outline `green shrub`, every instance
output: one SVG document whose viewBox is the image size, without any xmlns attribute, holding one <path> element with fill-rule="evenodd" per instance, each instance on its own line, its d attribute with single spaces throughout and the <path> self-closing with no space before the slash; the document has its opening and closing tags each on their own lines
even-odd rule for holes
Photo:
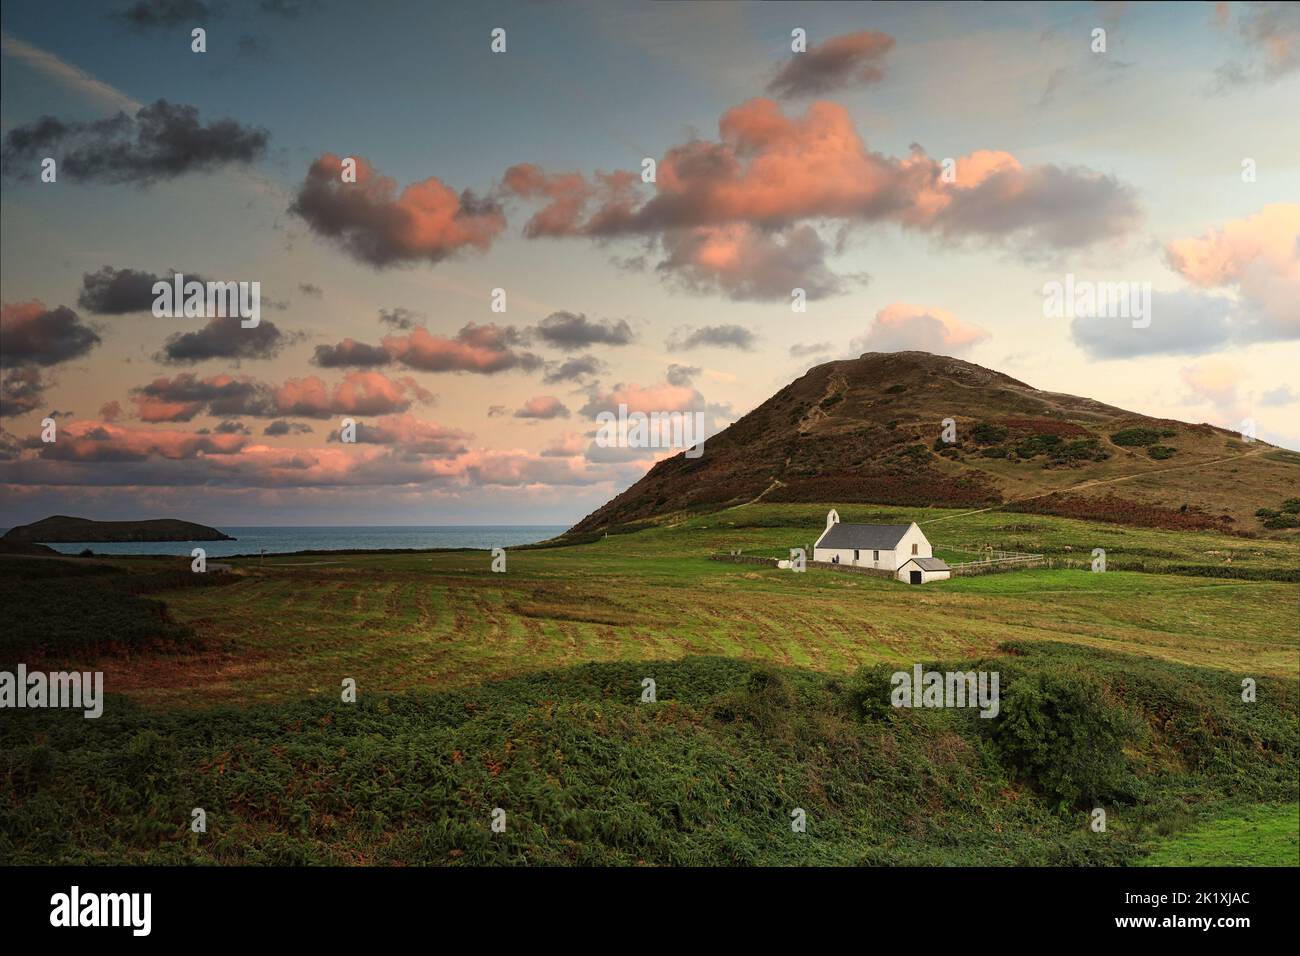
<svg viewBox="0 0 1300 956">
<path fill-rule="evenodd" d="M 1272 529 L 1282 529 L 1300 527 L 1300 515 L 1294 514 L 1279 514 L 1266 518 L 1263 523 L 1265 528 Z"/>
<path fill-rule="evenodd" d="M 971 430 L 972 439 L 980 444 L 989 445 L 995 445 L 1000 443 L 1007 437 L 1008 429 L 1004 427 L 985 423 L 981 423 L 974 426 Z"/>
<path fill-rule="evenodd" d="M 1034 435 L 1019 442 L 1014 449 L 1018 457 L 1028 459 L 1050 451 L 1063 443 L 1061 437 L 1056 435 Z"/>
<path fill-rule="evenodd" d="M 1155 460 L 1167 460 L 1175 455 L 1176 449 L 1172 447 L 1157 444 L 1153 444 L 1147 448 L 1148 456 Z"/>
<path fill-rule="evenodd" d="M 1048 451 L 1048 458 L 1054 462 L 1068 462 L 1084 460 L 1103 460 L 1108 455 L 1100 450 L 1096 439 L 1077 439 L 1068 443 L 1055 446 Z"/>
<path fill-rule="evenodd" d="M 1063 671 L 1043 671 L 1016 676 L 1002 692 L 1001 712 L 992 734 L 1008 762 L 1047 795 L 1070 805 L 1113 796 L 1123 789 L 1128 770 L 1122 748 L 1133 724 L 1120 707 L 1108 703 L 1101 685 L 1080 674 Z"/>
<path fill-rule="evenodd" d="M 1281 509 L 1283 512 L 1294 513 L 1300 513 L 1300 498 L 1289 498 L 1282 504 Z"/>
<path fill-rule="evenodd" d="M 1114 444 L 1122 446 L 1149 446 L 1155 444 L 1160 438 L 1171 437 L 1176 433 L 1170 430 L 1160 430 L 1144 427 L 1132 427 L 1120 431 L 1111 435 L 1111 440 Z"/>
<path fill-rule="evenodd" d="M 855 715 L 879 719 L 888 715 L 893 709 L 890 702 L 893 686 L 891 680 L 893 673 L 899 669 L 895 666 L 888 664 L 860 667 L 847 682 L 844 688 L 844 694 L 850 709 Z"/>
</svg>

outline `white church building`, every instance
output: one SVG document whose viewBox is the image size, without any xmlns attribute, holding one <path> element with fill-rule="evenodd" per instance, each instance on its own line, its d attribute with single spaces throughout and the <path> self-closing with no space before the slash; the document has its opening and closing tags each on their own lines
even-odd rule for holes
<svg viewBox="0 0 1300 956">
<path fill-rule="evenodd" d="M 913 583 L 923 583 L 951 578 L 949 566 L 940 559 L 934 558 L 931 544 L 915 522 L 908 524 L 861 524 L 841 523 L 837 510 L 828 512 L 826 528 L 813 546 L 813 561 L 864 567 L 893 572 L 898 580 Z"/>
</svg>

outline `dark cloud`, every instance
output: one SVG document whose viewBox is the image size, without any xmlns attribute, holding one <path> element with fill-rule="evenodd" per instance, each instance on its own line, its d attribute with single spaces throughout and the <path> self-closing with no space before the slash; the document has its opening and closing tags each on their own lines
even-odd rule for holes
<svg viewBox="0 0 1300 956">
<path fill-rule="evenodd" d="M 82 274 L 82 289 L 78 297 L 78 305 L 91 313 L 116 315 L 151 311 L 155 297 L 152 290 L 155 282 L 162 281 L 171 282 L 174 275 L 156 276 L 151 273 L 126 268 L 118 269 L 105 265 L 98 272 Z M 206 280 L 187 274 L 187 278 L 202 282 Z"/>
<path fill-rule="evenodd" d="M 203 26 L 205 22 L 219 19 L 224 11 L 222 3 L 205 3 L 200 0 L 136 0 L 127 6 L 112 13 L 112 17 L 137 32 L 145 32 L 182 26 L 190 27 Z"/>
<path fill-rule="evenodd" d="M 287 19 L 297 19 L 308 10 L 318 10 L 323 9 L 324 5 L 320 0 L 259 0 L 258 7 L 259 11 L 270 15 L 277 16 Z"/>
<path fill-rule="evenodd" d="M 350 338 L 347 338 L 335 345 L 317 345 L 311 363 L 324 368 L 348 367 L 363 368 L 384 366 L 391 363 L 392 357 L 384 347 L 365 344 Z"/>
<path fill-rule="evenodd" d="M 890 36 L 879 32 L 862 31 L 834 37 L 819 45 L 812 45 L 805 52 L 792 54 L 790 59 L 780 68 L 768 85 L 768 92 L 780 97 L 794 97 L 818 95 L 855 86 L 864 86 L 880 82 L 885 74 L 883 60 L 896 41 Z"/>
<path fill-rule="evenodd" d="M 242 34 L 237 41 L 237 55 L 241 57 L 255 59 L 263 57 L 269 52 L 269 47 L 265 40 L 250 34 Z"/>
<path fill-rule="evenodd" d="M 640 447 L 627 447 L 615 445 L 602 446 L 592 440 L 584 451 L 583 456 L 586 461 L 596 464 L 616 464 L 643 461 L 647 458 L 655 456 L 655 451 Z"/>
<path fill-rule="evenodd" d="M 514 417 L 526 419 L 547 420 L 570 417 L 571 411 L 561 401 L 553 396 L 537 396 L 526 401 L 523 406 L 514 412 Z"/>
<path fill-rule="evenodd" d="M 312 427 L 304 423 L 276 420 L 267 425 L 263 430 L 263 435 L 270 436 L 280 436 L 292 434 L 305 434 L 314 432 Z"/>
<path fill-rule="evenodd" d="M 826 342 L 809 344 L 798 343 L 790 347 L 789 352 L 791 357 L 799 358 L 808 357 L 816 355 L 828 354 L 833 351 L 833 347 L 832 343 Z"/>
<path fill-rule="evenodd" d="M 932 230 L 948 238 L 1008 241 L 1019 253 L 1032 260 L 1039 245 L 1051 250 L 1080 248 L 1112 237 L 1136 224 L 1139 209 L 1133 189 L 1113 177 L 1083 169 L 1048 164 L 1027 169 L 1008 165 L 984 178 L 975 186 L 954 191 L 950 204 L 929 224 Z"/>
<path fill-rule="evenodd" d="M 496 201 L 479 198 L 469 189 L 458 193 L 433 177 L 398 190 L 395 180 L 377 173 L 365 159 L 356 156 L 356 182 L 343 182 L 344 158 L 328 153 L 313 162 L 290 207 L 290 212 L 302 218 L 313 232 L 332 240 L 357 261 L 379 268 L 420 263 L 435 263 L 471 247 L 484 252 L 506 225 L 504 214 Z"/>
<path fill-rule="evenodd" d="M 241 422 L 232 420 L 224 420 L 217 425 L 212 431 L 217 434 L 233 434 L 252 435 L 251 430 Z"/>
<path fill-rule="evenodd" d="M 167 338 L 161 351 L 154 356 L 157 361 L 169 364 L 190 364 L 216 358 L 241 359 L 267 359 L 275 357 L 293 338 L 284 334 L 269 320 L 261 320 L 257 326 L 244 328 L 238 315 L 211 318 L 200 330 L 173 334 Z"/>
<path fill-rule="evenodd" d="M 572 381 L 580 381 L 585 378 L 599 374 L 604 369 L 604 364 L 593 355 L 590 354 L 567 359 L 557 363 L 547 363 L 543 379 L 546 383 L 553 384 Z"/>
<path fill-rule="evenodd" d="M 25 414 L 39 407 L 44 392 L 51 383 L 43 377 L 41 369 L 34 366 L 6 369 L 0 379 L 0 416 L 9 416 Z"/>
<path fill-rule="evenodd" d="M 559 311 L 549 315 L 536 326 L 535 332 L 545 343 L 563 351 L 576 351 L 598 344 L 621 346 L 631 343 L 635 336 L 626 320 L 588 320 L 585 314 Z"/>
<path fill-rule="evenodd" d="M 493 405 L 488 407 L 487 415 L 489 418 L 496 417 L 501 417 L 507 413 L 507 408 L 503 405 Z"/>
<path fill-rule="evenodd" d="M 48 309 L 38 299 L 27 302 L 7 305 L 0 309 L 0 337 L 3 341 L 2 359 L 6 366 L 48 366 L 71 360 L 86 354 L 102 341 L 96 331 L 84 323 L 76 312 L 64 306 Z"/>
<path fill-rule="evenodd" d="M 668 366 L 666 378 L 669 384 L 679 386 L 690 386 L 698 375 L 702 372 L 702 368 L 674 363 Z"/>
<path fill-rule="evenodd" d="M 186 422 L 205 412 L 212 415 L 243 415 L 266 416 L 275 413 L 274 393 L 268 386 L 248 379 L 237 379 L 222 374 L 201 380 L 193 373 L 182 373 L 172 378 L 158 378 L 146 385 L 132 390 L 140 419 L 149 422 Z"/>
<path fill-rule="evenodd" d="M 310 297 L 319 298 L 323 296 L 323 291 L 320 286 L 310 283 L 299 283 L 298 288 L 301 293 Z"/>
<path fill-rule="evenodd" d="M 733 348 L 745 351 L 753 351 L 756 339 L 754 333 L 740 326 L 731 324 L 712 326 L 705 326 L 690 331 L 680 329 L 673 333 L 666 342 L 666 348 L 673 351 L 684 351 L 702 347 Z"/>
<path fill-rule="evenodd" d="M 30 125 L 16 127 L 5 136 L 0 153 L 0 166 L 6 175 L 21 175 L 20 170 L 35 179 L 39 159 L 52 154 L 58 161 L 58 173 L 74 181 L 136 184 L 144 186 L 192 172 L 209 172 L 230 164 L 251 162 L 265 153 L 270 133 L 226 118 L 202 126 L 196 107 L 160 100 L 139 110 L 133 120 L 123 111 L 110 119 L 88 122 L 65 122 L 45 115 Z"/>
<path fill-rule="evenodd" d="M 421 313 L 401 307 L 397 307 L 390 310 L 379 310 L 379 322 L 403 330 L 408 330 L 422 323 L 424 317 Z"/>
</svg>

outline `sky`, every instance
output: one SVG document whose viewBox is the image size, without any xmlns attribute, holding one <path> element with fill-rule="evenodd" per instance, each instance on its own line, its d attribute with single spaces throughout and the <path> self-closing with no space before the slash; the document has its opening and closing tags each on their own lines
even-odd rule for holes
<svg viewBox="0 0 1300 956">
<path fill-rule="evenodd" d="M 1048 390 L 1082 395 L 1144 414 L 1219 425 L 1300 449 L 1300 123 L 1300 5 L 1261 3 L 946 4 L 575 2 L 345 4 L 339 0 L 144 0 L 84 3 L 6 2 L 0 20 L 0 487 L 0 527 L 61 513 L 104 519 L 174 516 L 216 525 L 570 524 L 599 507 L 673 450 L 602 446 L 595 416 L 617 408 L 701 415 L 710 433 L 725 427 L 817 363 L 878 351 L 917 349 L 963 358 Z M 154 315 L 152 281 L 178 273 L 203 281 L 260 283 L 260 323 L 247 329 L 236 317 Z M 1143 320 L 1085 304 L 1053 312 L 1046 290 L 1122 282 L 1150 292 Z"/>
</svg>

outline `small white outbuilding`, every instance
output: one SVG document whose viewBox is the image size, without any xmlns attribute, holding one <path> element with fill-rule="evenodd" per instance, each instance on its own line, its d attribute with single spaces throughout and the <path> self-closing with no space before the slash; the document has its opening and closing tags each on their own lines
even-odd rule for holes
<svg viewBox="0 0 1300 956">
<path fill-rule="evenodd" d="M 895 576 L 900 581 L 916 584 L 927 583 L 931 581 L 950 579 L 951 571 L 948 565 L 941 559 L 927 557 L 925 558 L 909 558 L 898 569 Z"/>
</svg>

